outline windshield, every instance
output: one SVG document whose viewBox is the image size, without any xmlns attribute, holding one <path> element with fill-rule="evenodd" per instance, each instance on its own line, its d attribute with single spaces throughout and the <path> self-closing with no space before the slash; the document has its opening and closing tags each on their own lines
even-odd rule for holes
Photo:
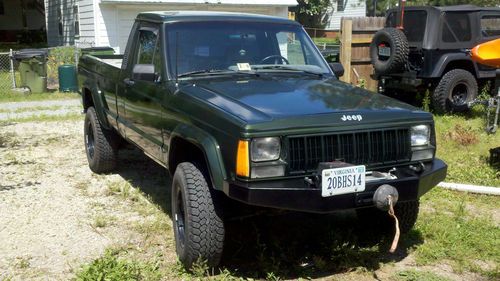
<svg viewBox="0 0 500 281">
<path fill-rule="evenodd" d="M 188 23 L 176 23 L 167 25 L 167 50 L 172 77 L 199 74 L 205 75 L 223 73 L 221 70 L 232 72 L 269 72 L 273 71 L 290 72 L 302 71 L 307 73 L 330 74 L 331 72 L 324 60 L 301 27 L 296 25 L 249 22 L 190 22 Z"/>
</svg>

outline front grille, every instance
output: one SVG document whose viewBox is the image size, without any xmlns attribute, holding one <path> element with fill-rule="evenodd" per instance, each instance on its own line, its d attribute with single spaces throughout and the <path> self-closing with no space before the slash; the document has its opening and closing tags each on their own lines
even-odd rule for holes
<svg viewBox="0 0 500 281">
<path fill-rule="evenodd" d="M 336 160 L 352 164 L 372 166 L 396 163 L 410 160 L 411 152 L 409 133 L 409 129 L 397 129 L 393 130 L 386 130 L 314 136 L 288 137 L 288 161 L 290 173 L 298 173 L 316 170 L 319 162 L 330 162 Z"/>
</svg>

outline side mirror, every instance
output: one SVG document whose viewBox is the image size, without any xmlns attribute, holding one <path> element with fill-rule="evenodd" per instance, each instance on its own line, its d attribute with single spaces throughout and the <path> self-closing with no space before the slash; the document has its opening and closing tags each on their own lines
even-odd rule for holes
<svg viewBox="0 0 500 281">
<path fill-rule="evenodd" d="M 341 63 L 336 62 L 334 63 L 329 63 L 329 65 L 332 70 L 337 77 L 338 78 L 343 76 L 344 74 L 344 69 Z"/>
<path fill-rule="evenodd" d="M 154 82 L 155 82 L 157 78 L 153 64 L 137 64 L 133 66 L 132 75 L 132 79 L 135 80 Z"/>
</svg>

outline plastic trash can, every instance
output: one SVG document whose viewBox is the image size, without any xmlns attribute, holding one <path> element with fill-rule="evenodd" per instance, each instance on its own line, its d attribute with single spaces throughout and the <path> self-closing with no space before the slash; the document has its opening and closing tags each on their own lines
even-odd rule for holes
<svg viewBox="0 0 500 281">
<path fill-rule="evenodd" d="M 13 56 L 14 59 L 19 62 L 19 67 L 18 69 L 20 73 L 21 87 L 29 88 L 31 93 L 41 93 L 47 91 L 47 50 L 43 49 L 24 49 L 14 53 Z"/>
<path fill-rule="evenodd" d="M 60 65 L 58 68 L 59 87 L 59 91 L 64 92 L 76 92 L 78 89 L 77 84 L 76 67 L 73 65 L 66 64 L 64 65 Z"/>
</svg>

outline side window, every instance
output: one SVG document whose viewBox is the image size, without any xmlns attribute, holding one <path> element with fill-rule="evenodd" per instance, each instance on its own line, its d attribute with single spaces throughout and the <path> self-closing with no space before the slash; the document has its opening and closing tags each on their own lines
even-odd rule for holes
<svg viewBox="0 0 500 281">
<path fill-rule="evenodd" d="M 500 36 L 500 14 L 498 15 L 486 15 L 482 17 L 480 22 L 481 26 L 481 33 L 483 37 L 489 37 Z"/>
<path fill-rule="evenodd" d="M 277 41 L 279 45 L 280 55 L 287 59 L 290 64 L 305 64 L 305 57 L 303 52 L 302 43 L 296 36 L 296 33 L 290 32 L 280 32 L 276 34 Z"/>
<path fill-rule="evenodd" d="M 134 64 L 153 64 L 155 68 L 155 73 L 161 73 L 161 66 L 160 43 L 157 39 L 157 34 L 150 30 L 140 30 L 139 33 L 137 51 Z"/>
<path fill-rule="evenodd" d="M 463 13 L 449 12 L 444 15 L 444 20 L 443 24 L 442 37 L 443 42 L 465 42 L 471 40 L 471 28 L 469 15 L 467 13 Z"/>
</svg>

